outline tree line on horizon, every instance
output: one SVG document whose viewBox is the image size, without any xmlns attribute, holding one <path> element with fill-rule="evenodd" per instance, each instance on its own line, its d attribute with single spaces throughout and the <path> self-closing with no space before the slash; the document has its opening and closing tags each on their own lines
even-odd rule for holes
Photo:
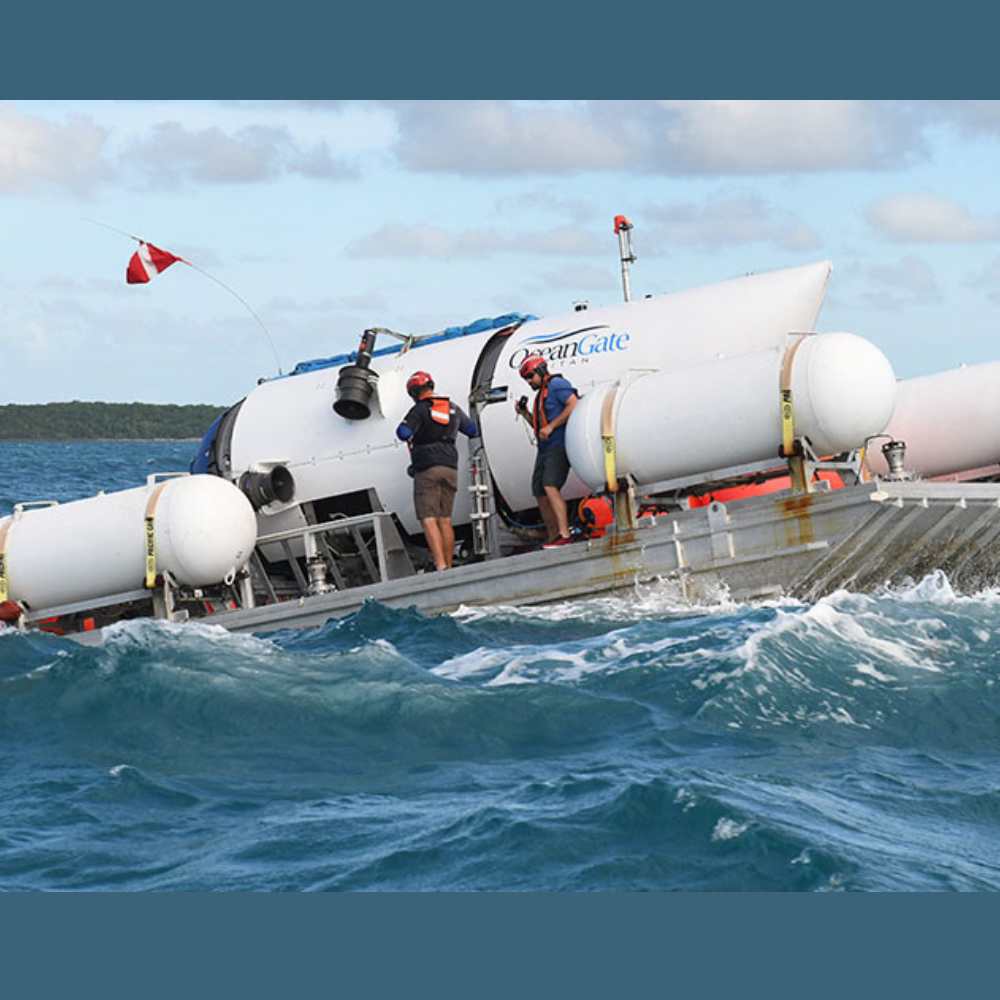
<svg viewBox="0 0 1000 1000">
<path fill-rule="evenodd" d="M 69 440 L 162 438 L 167 439 L 201 438 L 210 425 L 227 407 L 204 404 L 182 404 L 113 403 L 72 401 L 41 404 L 0 404 L 0 440 Z"/>
</svg>

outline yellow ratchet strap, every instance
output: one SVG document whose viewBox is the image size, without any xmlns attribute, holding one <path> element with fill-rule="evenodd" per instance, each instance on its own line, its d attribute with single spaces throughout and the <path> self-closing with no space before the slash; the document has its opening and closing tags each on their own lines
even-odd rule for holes
<svg viewBox="0 0 1000 1000">
<path fill-rule="evenodd" d="M 147 502 L 144 518 L 145 548 L 145 589 L 154 589 L 156 585 L 157 572 L 155 534 L 155 510 L 160 497 L 167 483 L 165 482 L 157 485 L 151 493 Z"/>
<path fill-rule="evenodd" d="M 782 456 L 791 457 L 794 450 L 794 423 L 791 393 L 791 389 L 781 389 L 782 444 Z"/>
<path fill-rule="evenodd" d="M 618 487 L 616 465 L 616 446 L 614 430 L 614 404 L 617 392 L 617 384 L 606 394 L 602 403 L 601 422 L 601 431 L 603 448 L 605 477 L 608 490 L 613 493 L 617 492 Z"/>
<path fill-rule="evenodd" d="M 791 386 L 793 362 L 796 352 L 807 335 L 799 335 L 796 340 L 787 347 L 783 358 L 779 385 L 782 428 L 782 436 L 781 455 L 788 461 L 791 484 L 794 490 L 803 493 L 812 492 L 812 485 L 807 479 L 804 459 L 802 455 L 796 453 L 795 440 L 794 415 Z"/>
<path fill-rule="evenodd" d="M 870 481 L 870 471 L 867 465 L 867 449 L 863 445 L 857 452 L 858 456 L 859 470 L 860 470 L 859 479 L 862 482 Z"/>
<path fill-rule="evenodd" d="M 6 544 L 8 533 L 13 522 L 13 519 L 9 520 L 0 527 L 0 603 L 7 601 L 9 596 L 8 587 L 6 550 Z"/>
<path fill-rule="evenodd" d="M 800 334 L 795 341 L 788 346 L 785 352 L 782 363 L 779 388 L 782 432 L 781 455 L 787 459 L 793 457 L 795 450 L 794 412 L 793 408 L 791 384 L 793 362 L 795 354 L 806 336 Z"/>
</svg>

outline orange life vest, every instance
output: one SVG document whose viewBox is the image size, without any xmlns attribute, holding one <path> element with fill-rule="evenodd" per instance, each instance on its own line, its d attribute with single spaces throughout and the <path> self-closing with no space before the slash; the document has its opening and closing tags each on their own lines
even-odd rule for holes
<svg viewBox="0 0 1000 1000">
<path fill-rule="evenodd" d="M 536 394 L 533 406 L 532 417 L 532 424 L 535 436 L 538 437 L 540 430 L 548 424 L 544 412 L 544 404 L 548 394 L 549 388 L 549 383 L 554 374 L 550 373 L 543 377 L 543 382 L 541 387 Z"/>
<path fill-rule="evenodd" d="M 430 411 L 430 417 L 437 423 L 446 426 L 451 422 L 451 408 L 450 399 L 446 397 L 432 397 Z"/>
</svg>

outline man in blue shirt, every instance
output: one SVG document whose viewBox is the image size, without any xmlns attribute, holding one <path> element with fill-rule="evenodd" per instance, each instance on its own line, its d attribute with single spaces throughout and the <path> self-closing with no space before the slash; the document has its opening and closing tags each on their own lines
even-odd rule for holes
<svg viewBox="0 0 1000 1000">
<path fill-rule="evenodd" d="M 412 374 L 407 382 L 407 392 L 415 402 L 396 429 L 396 436 L 409 445 L 414 486 L 414 503 L 416 515 L 422 526 L 437 571 L 452 568 L 455 542 L 451 517 L 457 488 L 458 453 L 455 444 L 459 431 L 470 437 L 478 436 L 478 428 L 465 412 L 446 397 L 434 395 L 434 380 L 427 372 L 419 371 Z"/>
<path fill-rule="evenodd" d="M 538 450 L 532 477 L 532 492 L 538 503 L 547 531 L 546 549 L 569 544 L 572 540 L 569 529 L 567 506 L 560 492 L 569 474 L 570 466 L 565 447 L 565 426 L 578 400 L 577 390 L 561 375 L 549 372 L 546 360 L 539 353 L 528 356 L 520 366 L 519 373 L 536 392 L 534 403 L 530 410 L 524 401 L 518 401 L 517 412 L 532 425 L 536 438 Z"/>
</svg>

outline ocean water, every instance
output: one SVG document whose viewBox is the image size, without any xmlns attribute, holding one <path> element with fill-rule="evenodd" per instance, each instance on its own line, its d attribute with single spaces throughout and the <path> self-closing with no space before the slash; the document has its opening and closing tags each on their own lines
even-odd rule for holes
<svg viewBox="0 0 1000 1000">
<path fill-rule="evenodd" d="M 101 647 L 83 647 L 53 635 L 0 630 L 0 890 L 555 890 L 776 890 L 780 891 L 989 890 L 1000 888 L 1000 590 L 959 596 L 940 573 L 905 588 L 868 595 L 839 592 L 809 606 L 792 600 L 685 607 L 667 584 L 629 594 L 527 609 L 476 608 L 437 618 L 371 604 L 354 616 L 307 631 L 235 637 L 216 627 L 139 622 L 114 627 Z M 19 500 L 73 498 L 140 484 L 149 473 L 187 468 L 195 442 L 0 443 L 0 516 Z"/>
</svg>

